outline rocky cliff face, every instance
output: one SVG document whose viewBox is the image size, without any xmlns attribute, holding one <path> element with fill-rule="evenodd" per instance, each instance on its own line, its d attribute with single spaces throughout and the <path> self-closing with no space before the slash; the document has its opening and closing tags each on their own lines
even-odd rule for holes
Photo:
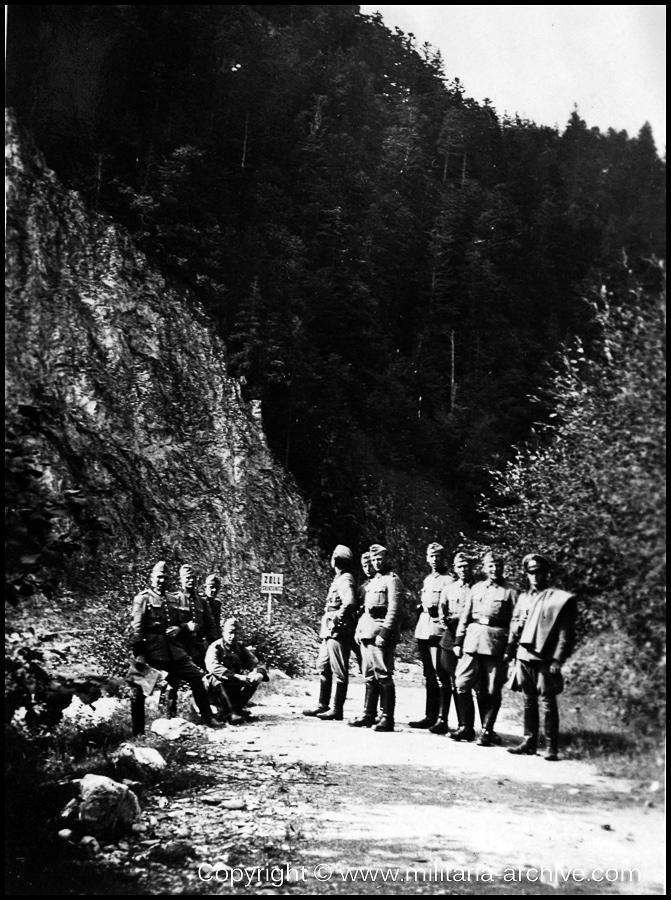
<svg viewBox="0 0 671 900">
<path fill-rule="evenodd" d="M 68 571 L 136 574 L 141 581 L 155 560 L 192 561 L 201 573 L 225 571 L 233 584 L 259 585 L 261 571 L 284 571 L 289 599 L 303 600 L 318 571 L 318 558 L 308 545 L 306 506 L 286 473 L 273 461 L 266 445 L 258 410 L 242 399 L 239 384 L 226 373 L 226 351 L 188 291 L 167 281 L 111 220 L 87 208 L 77 193 L 64 189 L 34 150 L 22 142 L 11 119 L 8 125 L 7 169 L 6 417 L 39 463 L 39 486 L 45 502 L 63 514 L 50 519 L 52 527 L 64 534 L 74 527 L 73 510 L 79 508 L 81 520 L 104 526 L 104 539 L 87 548 L 82 540 Z M 23 559 L 30 561 L 30 548 L 24 548 Z"/>
</svg>

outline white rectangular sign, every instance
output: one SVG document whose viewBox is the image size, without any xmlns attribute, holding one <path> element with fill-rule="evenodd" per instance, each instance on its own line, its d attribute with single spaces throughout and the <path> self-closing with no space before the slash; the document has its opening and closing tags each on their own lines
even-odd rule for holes
<svg viewBox="0 0 671 900">
<path fill-rule="evenodd" d="M 273 573 L 262 573 L 261 593 L 272 593 L 283 594 L 283 574 Z"/>
</svg>

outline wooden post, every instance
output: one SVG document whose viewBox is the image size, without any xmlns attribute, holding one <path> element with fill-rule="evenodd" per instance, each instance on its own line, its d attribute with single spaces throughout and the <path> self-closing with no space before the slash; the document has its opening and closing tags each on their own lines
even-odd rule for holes
<svg viewBox="0 0 671 900">
<path fill-rule="evenodd" d="M 270 625 L 272 620 L 272 593 L 269 592 L 267 595 L 267 624 Z"/>
</svg>

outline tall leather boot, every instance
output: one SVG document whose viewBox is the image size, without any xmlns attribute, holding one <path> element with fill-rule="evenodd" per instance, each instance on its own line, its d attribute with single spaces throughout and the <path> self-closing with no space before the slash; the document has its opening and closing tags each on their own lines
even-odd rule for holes
<svg viewBox="0 0 671 900">
<path fill-rule="evenodd" d="M 394 719 L 396 698 L 395 685 L 393 683 L 389 684 L 380 685 L 380 689 L 382 704 L 382 717 L 378 723 L 373 727 L 373 731 L 384 732 L 393 732 L 395 723 Z"/>
<path fill-rule="evenodd" d="M 344 717 L 343 711 L 348 689 L 348 682 L 336 682 L 332 708 L 324 712 L 318 714 L 317 717 L 322 720 L 342 721 Z"/>
<path fill-rule="evenodd" d="M 365 690 L 364 709 L 362 716 L 347 723 L 352 727 L 370 727 L 375 724 L 378 700 L 380 693 L 378 681 L 366 682 Z"/>
<path fill-rule="evenodd" d="M 477 690 L 476 695 L 476 699 L 481 726 L 483 732 L 486 728 L 486 723 L 488 712 L 490 707 L 489 700 L 489 696 L 485 693 Z"/>
<path fill-rule="evenodd" d="M 545 709 L 544 722 L 544 727 L 547 744 L 547 752 L 544 757 L 548 761 L 558 761 L 559 716 L 557 707 L 554 705 Z"/>
<path fill-rule="evenodd" d="M 450 734 L 450 738 L 457 741 L 463 741 L 472 742 L 475 738 L 474 724 L 475 712 L 473 698 L 470 689 L 457 693 L 457 701 L 460 712 L 461 724 L 457 731 Z"/>
<path fill-rule="evenodd" d="M 494 727 L 501 704 L 501 697 L 493 697 L 488 696 L 486 704 L 487 708 L 484 716 L 482 733 L 477 743 L 481 746 L 485 746 L 502 745 L 502 739 L 494 732 Z M 485 708 L 481 707 L 481 715 Z"/>
<path fill-rule="evenodd" d="M 141 688 L 135 687 L 132 692 L 130 704 L 131 704 L 131 715 L 132 731 L 134 735 L 140 735 L 145 733 L 145 699 L 144 694 Z"/>
<path fill-rule="evenodd" d="M 213 717 L 208 695 L 201 677 L 192 679 L 189 683 L 195 704 L 201 716 L 203 724 L 209 727 L 218 727 L 221 725 Z"/>
<path fill-rule="evenodd" d="M 318 707 L 308 710 L 304 710 L 302 714 L 306 716 L 315 717 L 328 711 L 330 701 L 332 685 L 332 676 L 320 676 L 320 687 L 318 703 Z"/>
<path fill-rule="evenodd" d="M 440 690 L 438 684 L 434 682 L 430 682 L 426 684 L 426 694 L 425 715 L 423 719 L 409 722 L 409 726 L 413 728 L 426 729 L 433 727 L 436 723 L 438 718 L 440 698 Z"/>
<path fill-rule="evenodd" d="M 512 748 L 508 748 L 508 752 L 514 755 L 536 755 L 538 743 L 539 718 L 537 700 L 536 698 L 525 694 L 524 699 L 524 711 L 523 715 L 524 731 L 524 737 L 522 743 L 517 746 Z"/>
<path fill-rule="evenodd" d="M 166 714 L 167 718 L 177 718 L 178 687 L 168 686 L 165 693 L 166 709 Z"/>
<path fill-rule="evenodd" d="M 429 728 L 430 733 L 441 735 L 447 734 L 448 730 L 448 725 L 447 725 L 450 707 L 451 695 L 450 686 L 441 684 L 439 688 L 439 702 L 438 719 L 435 725 Z"/>
</svg>

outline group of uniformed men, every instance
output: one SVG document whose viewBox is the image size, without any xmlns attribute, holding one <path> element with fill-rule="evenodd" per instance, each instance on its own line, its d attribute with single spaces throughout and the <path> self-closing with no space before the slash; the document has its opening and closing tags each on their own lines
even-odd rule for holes
<svg viewBox="0 0 671 900">
<path fill-rule="evenodd" d="M 168 578 L 167 564 L 161 560 L 152 569 L 149 586 L 134 597 L 132 612 L 131 641 L 135 670 L 141 674 L 148 666 L 165 672 L 167 685 L 165 696 L 168 718 L 177 716 L 178 687 L 183 681 L 189 685 L 203 724 L 209 727 L 219 727 L 225 723 L 237 725 L 252 717 L 246 706 L 261 682 L 269 680 L 267 670 L 238 638 L 237 620 L 228 617 L 222 624 L 222 605 L 218 596 L 221 588 L 221 579 L 215 574 L 208 575 L 205 581 L 203 597 L 197 590 L 194 570 L 191 565 L 182 565 L 179 571 L 180 589 L 177 593 L 167 592 Z M 145 726 L 145 697 L 141 686 L 135 686 L 131 702 L 131 711 L 134 734 L 143 733 Z"/>
<path fill-rule="evenodd" d="M 459 726 L 448 736 L 455 741 L 475 741 L 475 692 L 482 728 L 476 744 L 487 747 L 503 743 L 494 729 L 505 683 L 524 694 L 524 740 L 507 751 L 515 755 L 535 755 L 539 744 L 539 701 L 543 711 L 547 761 L 558 760 L 559 719 L 557 697 L 563 689 L 562 666 L 572 649 L 576 615 L 575 597 L 550 585 L 550 560 L 538 553 L 527 554 L 522 563 L 529 585 L 522 593 L 504 577 L 504 557 L 490 550 L 481 558 L 484 580 L 473 581 L 473 559 L 461 551 L 454 555 L 450 572 L 444 546 L 432 542 L 427 549 L 426 560 L 430 570 L 422 585 L 415 634 L 425 682 L 426 700 L 424 716 L 408 725 L 438 735 L 448 734 L 448 715 L 453 697 Z M 399 577 L 392 569 L 387 548 L 375 543 L 360 559 L 365 579 L 358 589 L 355 582 L 353 553 L 341 544 L 334 549 L 331 560 L 335 575 L 328 594 L 320 631 L 321 645 L 317 661 L 320 683 L 318 706 L 303 713 L 324 720 L 341 720 L 348 687 L 350 652 L 355 649 L 366 684 L 363 714 L 349 723 L 353 727 L 370 727 L 375 731 L 392 732 L 395 726 L 394 652 L 399 638 L 404 589 Z"/>
</svg>

